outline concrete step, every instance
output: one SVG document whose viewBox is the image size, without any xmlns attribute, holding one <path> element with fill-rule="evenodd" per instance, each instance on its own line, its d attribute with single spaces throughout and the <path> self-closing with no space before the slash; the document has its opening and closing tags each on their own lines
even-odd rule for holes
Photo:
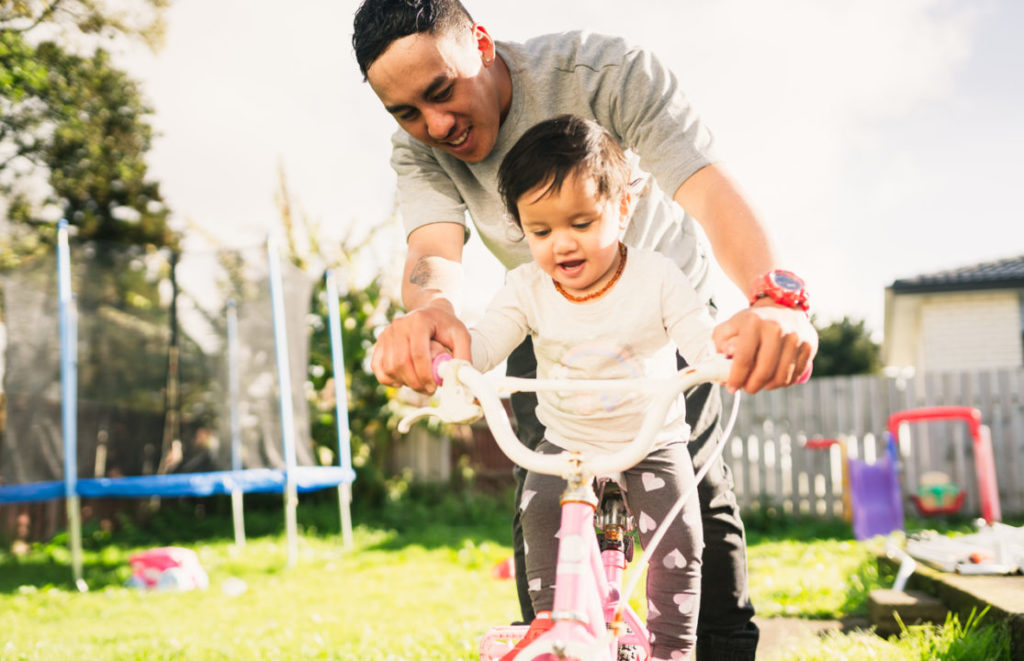
<svg viewBox="0 0 1024 661">
<path fill-rule="evenodd" d="M 991 624 L 1002 621 L 1009 626 L 1011 637 L 1011 660 L 1024 661 L 1024 575 L 965 575 L 941 572 L 919 563 L 906 584 L 909 588 L 933 595 L 958 614 L 961 623 L 966 622 L 972 611 L 977 614 L 988 608 L 987 612 L 981 624 Z M 898 563 L 883 553 L 877 557 L 880 575 L 895 575 L 899 567 Z"/>
<path fill-rule="evenodd" d="M 878 633 L 882 635 L 898 634 L 901 630 L 895 615 L 898 613 L 899 619 L 906 626 L 929 623 L 941 624 L 945 622 L 948 610 L 938 598 L 920 591 L 910 590 L 905 592 L 888 589 L 878 589 L 870 591 L 868 603 L 868 618 Z"/>
</svg>

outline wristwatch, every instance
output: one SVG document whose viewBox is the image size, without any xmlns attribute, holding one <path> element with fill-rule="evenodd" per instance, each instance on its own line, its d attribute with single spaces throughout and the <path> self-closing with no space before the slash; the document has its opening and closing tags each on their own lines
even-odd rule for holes
<svg viewBox="0 0 1024 661">
<path fill-rule="evenodd" d="M 788 308 L 799 309 L 807 313 L 809 309 L 808 298 L 804 282 L 800 277 L 789 271 L 776 269 L 758 277 L 755 281 L 750 300 L 751 305 L 762 298 L 770 298 L 777 304 Z"/>
</svg>

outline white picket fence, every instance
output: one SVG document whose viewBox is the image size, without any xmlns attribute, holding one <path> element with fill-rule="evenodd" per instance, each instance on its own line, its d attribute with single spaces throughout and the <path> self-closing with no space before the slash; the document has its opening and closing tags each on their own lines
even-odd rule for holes
<svg viewBox="0 0 1024 661">
<path fill-rule="evenodd" d="M 808 439 L 829 438 L 845 440 L 850 457 L 870 461 L 883 456 L 888 415 L 908 409 L 943 405 L 972 406 L 980 410 L 983 424 L 990 428 L 1002 514 L 1024 514 L 1024 368 L 964 373 L 931 373 L 903 379 L 874 376 L 815 378 L 805 385 L 742 397 L 737 425 L 724 455 L 734 474 L 736 494 L 742 509 L 771 505 L 785 512 L 837 517 L 844 513 L 842 470 L 839 446 L 817 451 L 803 446 Z M 972 443 L 966 424 L 946 421 L 911 424 L 900 440 L 901 478 L 904 493 L 913 492 L 925 471 L 941 471 L 968 492 L 962 513 L 977 515 L 980 511 Z M 724 391 L 726 413 L 730 410 L 732 397 Z"/>
</svg>

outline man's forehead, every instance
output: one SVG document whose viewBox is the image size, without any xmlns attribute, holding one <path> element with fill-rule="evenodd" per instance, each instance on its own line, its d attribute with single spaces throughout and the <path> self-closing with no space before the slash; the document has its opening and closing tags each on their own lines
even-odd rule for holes
<svg viewBox="0 0 1024 661">
<path fill-rule="evenodd" d="M 447 79 L 454 75 L 455 59 L 462 44 L 452 36 L 418 33 L 399 38 L 393 42 L 367 70 L 367 80 L 386 105 L 392 102 L 407 102 L 412 97 L 420 98 L 441 79 Z"/>
</svg>

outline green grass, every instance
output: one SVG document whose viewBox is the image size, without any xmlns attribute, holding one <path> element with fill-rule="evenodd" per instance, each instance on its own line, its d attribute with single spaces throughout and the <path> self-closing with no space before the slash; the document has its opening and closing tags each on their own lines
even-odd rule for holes
<svg viewBox="0 0 1024 661">
<path fill-rule="evenodd" d="M 748 560 L 751 598 L 759 615 L 766 617 L 782 616 L 815 619 L 833 619 L 839 615 L 865 614 L 868 591 L 878 585 L 877 569 L 873 558 L 863 544 L 847 540 L 824 539 L 811 541 L 780 540 L 764 541 L 750 545 L 748 549 Z"/>
<path fill-rule="evenodd" d="M 91 529 L 85 560 L 90 593 L 72 592 L 63 541 L 37 546 L 24 557 L 0 556 L 0 659 L 476 659 L 476 638 L 492 624 L 511 622 L 515 615 L 514 586 L 490 578 L 490 567 L 508 554 L 508 549 L 490 539 L 508 527 L 504 509 L 487 503 L 455 501 L 431 515 L 421 502 L 387 509 L 374 518 L 394 525 L 357 525 L 353 550 L 344 550 L 337 534 L 310 535 L 311 519 L 307 511 L 297 567 L 286 568 L 285 542 L 278 533 L 250 539 L 244 550 L 235 550 L 227 538 L 231 523 L 223 517 L 208 517 L 221 532 L 212 539 L 190 543 L 210 577 L 209 590 L 183 593 L 140 592 L 122 587 L 129 574 L 128 556 L 137 549 L 189 538 L 188 511 L 162 513 L 144 529 L 132 528 L 97 543 L 107 535 Z M 280 514 L 255 512 L 250 518 L 254 528 L 271 527 Z M 231 579 L 241 579 L 248 588 L 242 596 L 230 596 L 224 589 Z M 179 540 L 168 539 L 175 526 L 179 526 Z M 330 515 L 330 505 L 319 508 Z"/>
<path fill-rule="evenodd" d="M 4 639 L 0 659 L 379 659 L 475 659 L 473 640 L 492 623 L 512 621 L 512 588 L 490 579 L 487 569 L 505 554 L 503 549 L 491 543 L 476 544 L 469 540 L 454 541 L 451 547 L 427 548 L 415 544 L 394 549 L 394 534 L 359 527 L 355 550 L 343 551 L 337 537 L 303 538 L 298 566 L 285 570 L 284 541 L 275 537 L 254 540 L 236 554 L 226 542 L 199 545 L 196 550 L 212 581 L 205 592 L 143 593 L 110 584 L 82 595 L 56 588 L 35 589 L 27 586 L 1 599 Z M 229 596 L 223 589 L 228 578 L 240 578 L 248 587 L 242 596 Z"/>
<path fill-rule="evenodd" d="M 1004 624 L 991 625 L 983 623 L 984 617 L 972 613 L 963 625 L 955 615 L 950 615 L 943 626 L 923 626 L 904 627 L 901 634 L 885 639 L 865 631 L 846 634 L 833 631 L 818 639 L 802 644 L 799 649 L 775 658 L 781 661 L 821 661 L 873 659 L 888 661 L 1010 661 L 1011 655 L 1009 632 Z"/>
<path fill-rule="evenodd" d="M 509 554 L 510 500 L 468 496 L 437 489 L 414 489 L 399 501 L 383 507 L 356 509 L 356 548 L 344 551 L 338 532 L 336 504 L 326 497 L 305 500 L 300 510 L 300 559 L 296 567 L 287 568 L 278 497 L 247 499 L 248 546 L 241 550 L 233 549 L 227 501 L 215 499 L 166 506 L 142 525 L 124 521 L 115 534 L 92 526 L 85 530 L 85 570 L 91 591 L 82 595 L 72 590 L 65 539 L 60 537 L 19 557 L 0 551 L 0 659 L 358 659 L 363 660 L 476 659 L 476 640 L 492 625 L 509 623 L 518 616 L 513 583 L 491 579 L 490 568 Z M 866 545 L 851 540 L 842 524 L 752 519 L 749 538 L 752 595 L 759 614 L 828 619 L 863 610 L 867 593 L 879 580 Z M 831 635 L 802 644 L 797 659 L 1001 659 L 996 651 L 1008 648 L 1003 629 L 951 622 L 941 629 L 911 628 L 898 643 L 868 634 Z M 129 574 L 128 556 L 136 550 L 169 543 L 195 548 L 212 581 L 207 591 L 179 593 L 139 592 L 122 587 Z M 224 590 L 239 578 L 248 589 L 238 597 Z"/>
</svg>

